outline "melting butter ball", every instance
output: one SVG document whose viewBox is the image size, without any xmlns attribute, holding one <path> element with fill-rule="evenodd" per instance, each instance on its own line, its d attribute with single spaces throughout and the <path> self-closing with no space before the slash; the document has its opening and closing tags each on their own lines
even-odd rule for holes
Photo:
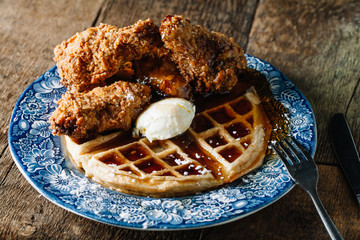
<svg viewBox="0 0 360 240">
<path fill-rule="evenodd" d="M 190 126 L 195 115 L 195 106 L 190 102 L 184 99 L 180 98 L 167 98 L 151 104 L 137 118 L 133 132 L 134 135 L 138 135 L 141 134 L 147 138 L 151 142 L 154 140 L 162 140 L 171 138 L 176 136 L 186 131 Z"/>
</svg>

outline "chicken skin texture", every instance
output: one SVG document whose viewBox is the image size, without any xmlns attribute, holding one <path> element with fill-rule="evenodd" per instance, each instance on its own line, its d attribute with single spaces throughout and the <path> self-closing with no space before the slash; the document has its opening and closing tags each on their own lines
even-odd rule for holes
<svg viewBox="0 0 360 240">
<path fill-rule="evenodd" d="M 171 59 L 176 63 L 178 68 L 187 81 L 194 87 L 196 91 L 203 94 L 210 93 L 220 93 L 228 91 L 232 89 L 238 81 L 237 76 L 241 70 L 246 68 L 247 62 L 242 49 L 238 44 L 234 43 L 232 38 L 228 38 L 224 35 L 219 33 L 209 31 L 201 26 L 192 24 L 189 19 L 177 15 L 173 16 L 168 15 L 162 22 L 160 29 L 161 38 L 165 46 L 171 53 Z"/>
<path fill-rule="evenodd" d="M 116 130 L 129 130 L 132 124 L 138 115 L 150 102 L 150 98 L 179 97 L 193 100 L 196 94 L 203 95 L 228 92 L 234 87 L 238 80 L 237 76 L 247 65 L 243 50 L 231 39 L 219 33 L 211 32 L 200 26 L 192 24 L 189 19 L 177 16 L 166 16 L 159 28 L 149 19 L 121 29 L 111 25 L 103 24 L 88 29 L 75 35 L 55 48 L 55 57 L 62 84 L 67 88 L 67 92 L 58 102 L 58 107 L 53 113 L 49 120 L 54 135 L 68 135 L 78 142 L 82 142 L 92 139 L 101 134 Z"/>
<path fill-rule="evenodd" d="M 147 54 L 156 54 L 161 55 L 164 50 L 161 46 L 164 44 L 161 41 L 158 27 L 149 19 L 143 21 L 139 21 L 134 25 L 120 29 L 114 26 L 103 24 L 97 27 L 90 28 L 73 36 L 56 47 L 54 51 L 58 69 L 61 77 L 61 83 L 69 90 L 73 92 L 80 91 L 87 91 L 97 86 L 105 86 L 104 81 L 118 72 L 126 62 L 140 59 Z"/>
<path fill-rule="evenodd" d="M 60 135 L 65 134 L 81 142 L 94 138 L 100 133 L 113 130 L 127 130 L 131 128 L 131 125 L 141 110 L 150 102 L 151 94 L 151 90 L 148 86 L 137 83 L 118 81 L 108 86 L 102 87 L 97 87 L 88 92 L 73 92 L 67 91 L 58 102 L 58 107 L 53 113 L 49 120 L 54 135 Z"/>
</svg>

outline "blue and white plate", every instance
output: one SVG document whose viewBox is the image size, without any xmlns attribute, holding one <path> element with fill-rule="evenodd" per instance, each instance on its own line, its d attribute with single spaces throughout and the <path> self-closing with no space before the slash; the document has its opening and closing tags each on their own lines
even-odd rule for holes
<svg viewBox="0 0 360 240">
<path fill-rule="evenodd" d="M 167 230 L 201 228 L 221 224 L 239 219 L 255 212 L 274 202 L 286 194 L 294 184 L 282 162 L 274 156 L 267 158 L 264 165 L 257 170 L 247 175 L 234 183 L 206 193 L 186 197 L 172 198 L 155 198 L 134 196 L 115 192 L 91 181 L 75 168 L 63 155 L 59 137 L 53 136 L 49 128 L 48 118 L 57 106 L 56 102 L 66 90 L 60 83 L 57 67 L 53 67 L 33 83 L 23 92 L 15 106 L 9 129 L 9 145 L 15 162 L 22 173 L 37 191 L 54 203 L 72 212 L 97 221 L 117 226 L 134 229 Z M 292 133 L 313 155 L 316 147 L 316 130 L 315 121 L 312 109 L 309 103 L 303 95 L 283 74 L 270 64 L 253 56 L 247 55 L 248 66 L 262 73 L 270 83 L 275 98 L 283 103 L 290 114 Z"/>
</svg>

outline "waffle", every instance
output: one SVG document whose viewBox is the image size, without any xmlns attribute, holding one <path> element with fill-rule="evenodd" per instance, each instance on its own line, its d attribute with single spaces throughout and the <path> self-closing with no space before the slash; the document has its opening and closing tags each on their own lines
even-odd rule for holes
<svg viewBox="0 0 360 240">
<path fill-rule="evenodd" d="M 184 134 L 167 140 L 157 140 L 150 143 L 146 138 L 134 139 L 129 132 L 120 132 L 98 138 L 82 144 L 77 144 L 67 137 L 65 142 L 71 158 L 77 167 L 82 168 L 86 176 L 107 187 L 120 192 L 144 196 L 161 197 L 170 197 L 188 195 L 215 188 L 223 184 L 231 182 L 257 168 L 262 164 L 266 151 L 271 130 L 271 126 L 255 90 L 251 89 L 243 95 L 233 100 L 199 113 L 195 117 L 191 126 Z"/>
</svg>

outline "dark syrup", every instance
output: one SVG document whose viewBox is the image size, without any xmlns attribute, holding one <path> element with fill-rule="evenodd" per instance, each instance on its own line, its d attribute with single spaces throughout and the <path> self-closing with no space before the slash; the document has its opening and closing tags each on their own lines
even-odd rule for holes
<svg viewBox="0 0 360 240">
<path fill-rule="evenodd" d="M 131 161 L 135 161 L 139 159 L 143 158 L 148 155 L 150 154 L 144 147 L 139 144 L 135 144 L 125 149 L 122 149 L 121 152 L 124 157 Z"/>
<path fill-rule="evenodd" d="M 196 115 L 192 122 L 191 127 L 195 132 L 199 133 L 207 130 L 213 127 L 213 125 L 210 120 L 206 117 L 202 115 Z"/>
<path fill-rule="evenodd" d="M 248 140 L 246 140 L 242 142 L 241 143 L 241 144 L 246 150 L 248 148 L 251 143 L 251 141 L 247 139 Z"/>
<path fill-rule="evenodd" d="M 247 128 L 243 123 L 239 122 L 240 123 L 234 123 L 227 127 L 226 128 L 226 129 L 231 136 L 237 140 L 239 140 L 244 137 L 250 134 L 250 129 Z"/>
<path fill-rule="evenodd" d="M 226 144 L 227 142 L 223 136 L 222 136 L 218 133 L 216 134 L 205 139 L 205 140 L 211 147 L 215 148 Z"/>
<path fill-rule="evenodd" d="M 250 68 L 246 68 L 238 77 L 238 82 L 231 91 L 225 94 L 216 94 L 206 97 L 201 97 L 197 96 L 195 99 L 195 103 L 197 112 L 201 112 L 205 110 L 225 103 L 235 99 L 244 94 L 249 88 L 254 87 L 256 91 L 259 96 L 265 111 L 268 115 L 271 123 L 277 129 L 277 135 L 287 135 L 289 132 L 289 121 L 287 117 L 288 112 L 287 112 L 282 104 L 274 98 L 270 88 L 270 86 L 264 75 L 259 72 L 255 70 Z M 246 113 L 252 109 L 248 102 L 244 100 L 246 102 L 239 101 L 237 105 L 237 103 L 231 105 L 235 111 L 241 114 Z M 280 130 L 277 126 L 283 126 Z"/>
<path fill-rule="evenodd" d="M 181 148 L 183 152 L 189 156 L 191 158 L 196 160 L 203 166 L 207 169 L 216 177 L 220 175 L 221 175 L 221 171 L 222 167 L 218 161 L 211 156 L 211 154 L 201 147 L 199 145 L 196 140 L 188 130 L 184 134 L 177 136 L 172 139 L 175 144 Z"/>
<path fill-rule="evenodd" d="M 179 96 L 186 99 L 192 99 L 191 90 L 189 87 L 187 82 L 181 74 L 177 68 L 176 64 L 169 59 L 165 56 L 161 58 L 156 57 L 152 56 L 149 56 L 134 62 L 135 68 L 135 81 L 151 86 L 153 95 L 156 95 L 155 99 L 168 96 Z"/>
<path fill-rule="evenodd" d="M 246 91 L 252 87 L 254 87 L 262 103 L 262 106 L 269 119 L 272 129 L 270 141 L 274 141 L 286 138 L 290 133 L 290 122 L 288 118 L 288 112 L 282 104 L 274 98 L 268 80 L 259 72 L 250 68 L 246 68 L 238 77 L 238 82 L 231 91 L 225 94 L 217 94 L 205 97 L 195 97 L 196 110 L 198 113 L 233 100 L 246 93 Z M 245 114 L 252 110 L 251 103 L 244 99 L 230 105 L 234 111 L 240 114 Z M 234 132 L 232 135 L 237 139 L 242 136 L 246 135 L 248 131 L 246 127 L 240 126 L 237 130 L 235 125 L 230 131 Z M 209 128 L 206 121 L 202 121 L 206 124 L 203 124 L 195 119 L 192 127 L 195 126 L 195 131 L 200 132 Z M 254 119 L 251 117 L 246 120 L 252 125 L 254 124 Z M 249 142 L 243 142 L 243 146 L 247 148 Z M 271 152 L 269 150 L 267 154 Z"/>
<path fill-rule="evenodd" d="M 185 176 L 200 175 L 201 175 L 200 169 L 198 169 L 195 165 L 191 164 L 186 166 L 176 170 L 176 171 Z"/>
<path fill-rule="evenodd" d="M 286 137 L 290 134 L 290 122 L 288 118 L 288 113 L 284 106 L 278 101 L 274 98 L 272 93 L 270 87 L 269 83 L 263 75 L 259 72 L 250 68 L 249 67 L 239 75 L 239 83 L 243 83 L 244 86 L 249 88 L 253 85 L 262 103 L 264 110 L 268 116 L 270 123 L 272 126 L 272 132 L 270 137 L 270 141 L 282 139 Z M 253 124 L 253 119 L 247 119 L 250 124 Z"/>
<path fill-rule="evenodd" d="M 269 118 L 271 124 L 273 128 L 270 140 L 277 140 L 289 135 L 290 129 L 290 125 L 287 116 L 287 112 L 282 104 L 273 97 L 269 84 L 265 77 L 259 72 L 248 68 L 240 74 L 238 83 L 231 92 L 224 94 L 217 94 L 205 97 L 195 96 L 194 101 L 197 113 L 217 106 L 233 100 L 244 94 L 249 88 L 254 87 L 262 102 L 263 107 Z M 221 175 L 222 166 L 204 149 L 199 146 L 197 142 L 188 131 L 172 140 L 187 154 L 192 158 L 197 160 L 215 176 Z M 93 148 L 92 151 L 96 151 L 102 149 L 110 149 L 116 147 L 123 146 L 139 140 L 138 138 L 133 138 L 131 131 L 125 131 L 118 136 L 100 145 Z M 198 133 L 205 131 L 213 127 L 212 123 L 205 116 L 197 114 L 195 117 L 191 126 L 194 131 Z M 140 159 L 149 154 L 145 148 L 138 144 L 134 144 L 140 147 L 132 147 L 122 151 L 122 154 L 127 158 L 132 161 Z M 244 125 L 231 124 L 227 130 L 237 139 L 246 136 L 249 131 Z M 240 101 L 231 105 L 235 112 L 242 114 L 246 113 L 252 109 L 248 101 Z M 223 156 L 230 162 L 234 160 L 234 156 L 239 156 L 241 153 L 234 149 L 230 148 L 222 151 Z M 219 146 L 223 143 L 223 139 L 215 135 L 207 139 L 207 142 L 214 147 Z M 224 110 L 224 116 L 218 116 L 217 113 L 213 114 L 214 118 L 221 122 L 231 120 L 231 115 Z M 245 140 L 242 144 L 246 148 L 251 143 Z M 254 119 L 250 118 L 246 120 L 252 125 Z M 168 164 L 174 164 L 168 158 Z M 116 162 L 108 161 L 112 164 L 116 164 Z M 159 142 L 155 145 L 162 144 Z M 151 144 L 148 146 L 151 148 Z"/>
<path fill-rule="evenodd" d="M 231 106 L 234 110 L 236 112 L 241 115 L 245 115 L 247 113 L 251 111 L 252 107 L 251 103 L 246 99 L 241 99 L 241 100 L 235 103 L 231 104 Z"/>
<path fill-rule="evenodd" d="M 177 166 L 181 165 L 184 160 L 179 154 L 175 152 L 176 153 L 172 153 L 161 159 L 165 162 L 170 166 Z"/>
<path fill-rule="evenodd" d="M 272 126 L 272 132 L 270 140 L 277 140 L 282 139 L 289 135 L 290 131 L 290 123 L 288 117 L 288 113 L 283 105 L 273 97 L 269 83 L 263 74 L 253 69 L 247 67 L 238 77 L 238 82 L 231 91 L 225 94 L 217 94 L 205 97 L 195 97 L 196 112 L 201 112 L 233 100 L 246 93 L 246 91 L 252 87 L 254 87 L 262 103 L 263 108 L 267 115 Z M 236 112 L 240 114 L 245 114 L 251 110 L 250 103 L 245 99 L 230 105 L 234 110 Z M 246 120 L 253 126 L 253 119 L 250 118 Z M 201 126 L 195 126 L 200 130 Z"/>
<path fill-rule="evenodd" d="M 231 146 L 231 147 L 226 148 L 219 152 L 221 156 L 229 162 L 231 162 L 230 163 L 234 161 L 240 156 L 241 156 L 242 152 L 235 147 Z"/>
<path fill-rule="evenodd" d="M 125 162 L 116 154 L 112 153 L 107 155 L 106 156 L 99 159 L 102 162 L 109 165 L 114 165 L 118 166 L 123 164 Z"/>
<path fill-rule="evenodd" d="M 227 109 L 223 108 L 217 110 L 209 112 L 208 113 L 214 120 L 221 124 L 228 122 L 229 122 L 235 118 Z"/>
<path fill-rule="evenodd" d="M 94 146 L 93 148 L 89 149 L 88 153 L 93 152 L 95 152 L 101 150 L 107 150 L 121 146 L 123 146 L 129 144 L 138 140 L 138 139 L 133 137 L 131 131 L 122 131 L 120 134 L 109 140 L 104 142 L 104 143 Z"/>
<path fill-rule="evenodd" d="M 144 161 L 136 165 L 138 168 L 146 173 L 150 174 L 151 173 L 165 169 L 164 168 L 164 167 L 158 163 L 152 158 L 151 159 Z"/>
</svg>

